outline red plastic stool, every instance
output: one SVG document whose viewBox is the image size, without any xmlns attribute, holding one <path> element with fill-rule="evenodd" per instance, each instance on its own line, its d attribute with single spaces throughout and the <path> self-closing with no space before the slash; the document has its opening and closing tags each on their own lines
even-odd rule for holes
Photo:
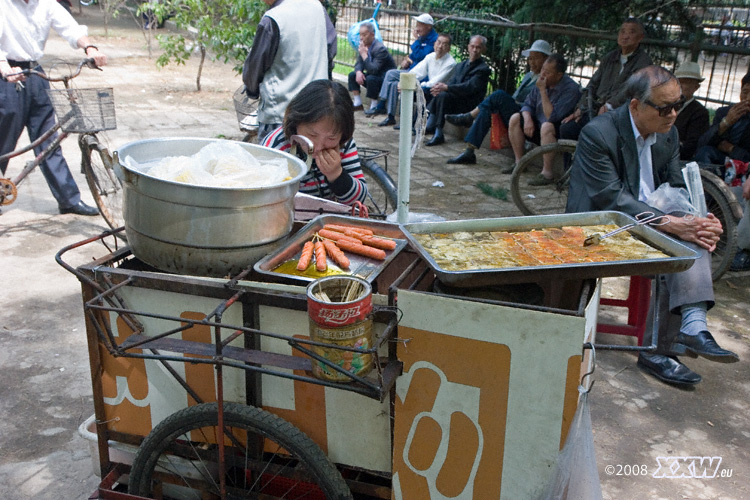
<svg viewBox="0 0 750 500">
<path fill-rule="evenodd" d="M 643 345 L 643 338 L 646 328 L 647 317 L 650 305 L 651 289 L 651 279 L 641 276 L 631 276 L 627 299 L 616 299 L 600 298 L 600 305 L 619 307 L 626 307 L 628 310 L 628 316 L 627 325 L 619 324 L 597 323 L 597 333 L 606 333 L 633 336 L 636 337 L 639 346 Z"/>
<path fill-rule="evenodd" d="M 490 149 L 495 150 L 506 148 L 510 146 L 510 142 L 507 128 L 500 117 L 499 113 L 492 113 L 491 116 L 490 145 Z"/>
</svg>

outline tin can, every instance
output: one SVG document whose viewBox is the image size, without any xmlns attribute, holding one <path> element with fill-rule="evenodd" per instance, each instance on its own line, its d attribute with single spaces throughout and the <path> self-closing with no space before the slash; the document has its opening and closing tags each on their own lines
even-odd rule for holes
<svg viewBox="0 0 750 500">
<path fill-rule="evenodd" d="M 373 352 L 367 352 L 373 347 L 371 285 L 361 278 L 350 276 L 330 276 L 312 282 L 307 288 L 308 313 L 310 320 L 310 336 L 312 340 L 328 344 L 332 347 L 312 346 L 311 350 L 333 364 L 354 375 L 363 376 L 373 369 Z M 333 381 L 348 382 L 353 379 L 322 362 L 312 359 L 312 374 L 318 378 Z M 361 353 L 356 351 L 341 349 L 340 347 L 351 348 L 366 351 Z"/>
</svg>

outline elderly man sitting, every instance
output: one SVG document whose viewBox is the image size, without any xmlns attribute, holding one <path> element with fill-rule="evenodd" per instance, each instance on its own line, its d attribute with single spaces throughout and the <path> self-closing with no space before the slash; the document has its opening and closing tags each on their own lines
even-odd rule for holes
<svg viewBox="0 0 750 500">
<path fill-rule="evenodd" d="M 440 34 L 434 45 L 434 52 L 430 53 L 418 64 L 407 72 L 415 75 L 425 93 L 428 104 L 431 97 L 430 90 L 435 84 L 445 81 L 453 72 L 456 62 L 449 53 L 451 45 L 451 36 L 446 34 Z M 395 114 L 398 103 L 399 85 L 399 79 L 389 80 L 388 76 L 396 71 L 391 69 L 388 73 L 381 89 L 380 97 L 382 102 L 385 95 L 386 108 L 388 115 L 378 126 L 396 125 Z"/>
<path fill-rule="evenodd" d="M 633 74 L 626 84 L 626 104 L 615 110 L 595 118 L 582 129 L 571 170 L 569 195 L 566 210 L 572 212 L 615 210 L 634 216 L 645 211 L 663 214 L 661 210 L 648 204 L 649 195 L 664 183 L 677 187 L 684 185 L 679 158 L 679 138 L 674 123 L 684 101 L 678 81 L 668 70 L 657 66 L 649 66 Z M 681 385 L 694 385 L 701 381 L 701 377 L 678 360 L 677 355 L 701 356 L 712 361 L 727 363 L 739 361 L 736 354 L 720 347 L 708 329 L 706 312 L 714 303 L 710 256 L 722 232 L 721 224 L 711 213 L 705 218 L 670 213 L 664 217 L 670 222 L 655 227 L 679 239 L 701 255 L 687 271 L 656 277 L 660 280 L 660 310 L 652 312 L 659 315 L 659 341 L 655 353 L 640 352 L 637 365 L 663 382 Z"/>
<path fill-rule="evenodd" d="M 553 143 L 557 140 L 561 120 L 573 110 L 580 97 L 580 86 L 565 74 L 567 62 L 560 54 L 553 54 L 548 57 L 543 66 L 534 88 L 526 99 L 520 113 L 513 114 L 509 122 L 509 136 L 516 162 L 520 160 L 525 151 L 525 141 L 528 139 L 537 144 L 543 145 Z M 554 182 L 553 162 L 555 153 L 544 154 L 542 172 L 529 181 L 529 185 L 544 185 Z"/>
</svg>

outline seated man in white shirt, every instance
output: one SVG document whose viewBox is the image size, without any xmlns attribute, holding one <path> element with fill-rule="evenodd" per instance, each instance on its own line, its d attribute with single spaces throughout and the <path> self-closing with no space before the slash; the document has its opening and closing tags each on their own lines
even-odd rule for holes
<svg viewBox="0 0 750 500">
<path fill-rule="evenodd" d="M 455 60 L 449 53 L 451 45 L 451 37 L 447 34 L 440 34 L 434 45 L 434 51 L 426 56 L 422 61 L 407 72 L 417 75 L 415 76 L 420 83 L 428 103 L 432 96 L 429 91 L 434 84 L 445 81 L 449 78 L 456 64 Z M 380 92 L 380 100 L 386 102 L 387 117 L 377 125 L 382 127 L 396 124 L 395 113 L 397 108 L 399 91 L 398 80 L 389 78 L 390 72 L 398 72 L 398 70 L 390 70 L 387 74 Z"/>
</svg>

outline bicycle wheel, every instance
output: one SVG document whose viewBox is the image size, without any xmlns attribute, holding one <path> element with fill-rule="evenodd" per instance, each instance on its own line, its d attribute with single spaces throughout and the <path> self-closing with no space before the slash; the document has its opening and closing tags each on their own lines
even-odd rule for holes
<svg viewBox="0 0 750 500">
<path fill-rule="evenodd" d="M 367 200 L 364 202 L 368 209 L 370 218 L 386 219 L 385 217 L 396 210 L 397 206 L 397 188 L 395 183 L 386 171 L 373 160 L 362 160 L 361 167 L 367 183 L 368 193 Z"/>
<path fill-rule="evenodd" d="M 538 147 L 523 156 L 516 165 L 512 174 L 511 183 L 511 192 L 514 203 L 524 215 L 536 215 L 564 213 L 567 201 L 570 171 L 569 167 L 572 162 L 572 156 L 576 150 L 577 141 L 569 140 L 559 140 L 558 142 Z M 549 153 L 555 153 L 553 168 L 557 178 L 553 183 L 542 186 L 532 186 L 528 183 L 541 173 L 542 167 L 543 155 Z"/>
<path fill-rule="evenodd" d="M 116 229 L 124 225 L 124 221 L 122 213 L 123 208 L 122 187 L 120 181 L 116 176 L 113 166 L 113 160 L 108 151 L 98 140 L 94 134 L 81 134 L 79 138 L 79 145 L 82 155 L 82 169 L 85 175 L 90 191 L 101 214 L 110 228 Z M 124 239 L 124 231 L 117 234 Z"/>
<path fill-rule="evenodd" d="M 129 493 L 142 496 L 164 498 L 179 494 L 180 498 L 209 498 L 318 499 L 351 500 L 352 494 L 336 467 L 310 438 L 288 422 L 261 409 L 236 403 L 224 403 L 225 445 L 225 495 L 221 494 L 220 487 L 217 437 L 218 407 L 216 403 L 207 403 L 187 408 L 172 415 L 159 424 L 144 440 L 135 457 L 129 480 Z"/>
<path fill-rule="evenodd" d="M 741 208 L 735 197 L 728 188 L 725 182 L 711 172 L 701 169 L 701 174 L 707 209 L 711 213 L 719 219 L 724 230 L 711 257 L 712 278 L 715 282 L 729 269 L 737 250 L 737 214 L 741 214 Z"/>
</svg>

